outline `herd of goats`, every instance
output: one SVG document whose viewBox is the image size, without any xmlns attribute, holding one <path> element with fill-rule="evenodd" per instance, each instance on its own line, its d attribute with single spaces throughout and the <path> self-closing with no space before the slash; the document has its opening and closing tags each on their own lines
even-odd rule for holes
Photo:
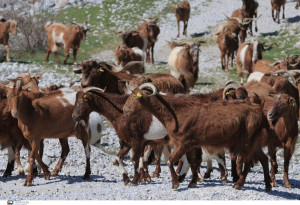
<svg viewBox="0 0 300 205">
<path fill-rule="evenodd" d="M 188 187 L 195 187 L 198 182 L 210 177 L 212 170 L 212 159 L 217 160 L 221 176 L 221 183 L 228 183 L 225 159 L 225 152 L 229 151 L 231 158 L 231 172 L 235 189 L 241 189 L 253 164 L 259 161 L 263 168 L 266 192 L 277 185 L 275 174 L 279 171 L 276 159 L 276 148 L 284 148 L 284 162 L 283 183 L 285 188 L 292 188 L 288 177 L 289 163 L 294 152 L 298 136 L 300 75 L 300 55 L 293 55 L 273 63 L 263 59 L 262 50 L 271 48 L 258 40 L 245 41 L 248 28 L 252 34 L 252 21 L 256 22 L 258 3 L 254 0 L 242 0 L 243 7 L 234 11 L 231 16 L 217 26 L 214 35 L 220 49 L 222 68 L 228 71 L 228 58 L 233 59 L 236 53 L 237 70 L 242 82 L 230 81 L 222 88 L 208 94 L 188 94 L 198 80 L 199 48 L 204 41 L 190 43 L 176 42 L 169 42 L 172 49 L 168 59 L 169 74 L 145 74 L 144 61 L 153 63 L 153 49 L 160 31 L 157 24 L 159 18 L 143 19 L 143 24 L 133 30 L 115 32 L 123 39 L 123 44 L 115 49 L 117 64 L 105 61 L 88 60 L 81 63 L 75 73 L 80 75 L 81 86 L 64 87 L 53 85 L 44 88 L 38 86 L 38 80 L 42 75 L 21 75 L 7 82 L 0 83 L 0 146 L 8 149 L 8 164 L 3 176 L 11 176 L 16 160 L 18 175 L 28 171 L 24 186 L 30 186 L 37 171 L 35 161 L 40 165 L 46 179 L 59 173 L 69 152 L 68 137 L 75 136 L 82 141 L 86 158 L 86 167 L 84 179 L 90 179 L 90 145 L 100 146 L 103 126 L 103 117 L 110 121 L 119 139 L 120 149 L 113 163 L 118 167 L 125 185 L 129 183 L 130 179 L 123 163 L 124 156 L 131 150 L 130 158 L 134 166 L 134 174 L 131 184 L 136 185 L 140 182 L 152 181 L 148 171 L 148 163 L 153 162 L 149 156 L 153 152 L 156 168 L 152 177 L 159 177 L 162 152 L 172 175 L 172 188 L 177 189 L 191 167 L 192 177 Z M 59 64 L 57 52 L 60 45 L 65 47 L 65 64 L 69 56 L 69 48 L 73 50 L 74 63 L 76 63 L 76 54 L 82 40 L 86 38 L 87 23 L 68 26 L 50 22 L 45 25 L 49 46 L 46 57 L 46 62 L 52 52 Z M 51 174 L 42 160 L 45 138 L 58 138 L 63 152 Z M 190 6 L 187 0 L 170 7 L 174 10 L 178 25 L 178 37 L 180 33 L 179 21 L 184 21 L 183 35 L 187 33 L 188 22 L 190 15 Z M 17 21 L 1 19 L 0 28 L 0 43 L 4 44 L 7 50 L 7 61 L 10 61 L 8 43 L 9 32 L 16 33 Z M 284 6 L 286 0 L 271 0 L 272 10 L 277 12 L 273 19 L 279 23 L 279 9 Z M 20 162 L 20 151 L 23 146 L 28 150 L 27 166 L 23 168 Z M 199 173 L 203 153 L 207 159 L 207 170 L 203 176 Z M 243 83 L 242 73 L 248 73 L 248 83 Z M 268 156 L 262 151 L 264 147 L 268 147 Z M 177 170 L 173 168 L 174 163 L 178 163 Z M 271 170 L 269 171 L 269 157 L 271 162 Z M 296 8 L 300 5 L 298 0 Z"/>
</svg>

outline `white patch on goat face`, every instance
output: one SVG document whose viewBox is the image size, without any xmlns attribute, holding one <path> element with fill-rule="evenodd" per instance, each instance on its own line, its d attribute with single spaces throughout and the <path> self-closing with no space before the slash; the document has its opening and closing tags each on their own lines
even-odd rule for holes
<svg viewBox="0 0 300 205">
<path fill-rule="evenodd" d="M 99 126 L 100 126 L 102 130 L 103 126 L 104 127 L 103 121 L 99 113 L 95 112 L 91 112 L 89 116 L 88 125 L 87 129 L 86 130 L 89 135 L 88 129 L 89 130 L 90 128 L 91 132 L 91 136 L 89 136 L 90 138 L 90 144 L 93 145 L 96 143 L 97 143 L 96 147 L 100 142 L 101 144 L 101 139 L 102 135 L 101 134 L 101 129 L 98 133 Z"/>
<path fill-rule="evenodd" d="M 15 153 L 13 149 L 11 148 L 13 147 L 8 147 L 8 163 L 11 163 L 14 159 L 15 161 Z"/>
<path fill-rule="evenodd" d="M 145 57 L 145 55 L 143 51 L 144 50 L 142 50 L 137 47 L 133 47 L 132 49 L 134 53 L 141 56 L 142 57 L 142 61 L 144 61 Z"/>
<path fill-rule="evenodd" d="M 183 165 L 181 170 L 180 171 L 180 176 L 182 176 L 182 175 L 187 173 L 189 169 L 190 166 L 187 160 L 186 154 L 184 154 L 183 157 Z"/>
<path fill-rule="evenodd" d="M 243 69 L 244 69 L 244 65 L 246 52 L 249 46 L 247 45 L 246 45 L 242 48 L 240 56 L 240 60 L 242 64 Z"/>
<path fill-rule="evenodd" d="M 57 96 L 57 99 L 61 102 L 64 107 L 68 107 L 66 106 L 70 105 L 74 106 L 75 105 L 76 97 L 76 92 L 74 90 L 67 88 L 65 89 L 60 89 L 62 92 L 63 96 L 61 97 L 62 96 Z"/>
<path fill-rule="evenodd" d="M 143 44 L 144 42 L 143 47 L 143 51 L 147 51 L 146 50 L 148 43 L 148 38 L 143 38 Z"/>
<path fill-rule="evenodd" d="M 168 133 L 166 129 L 162 123 L 153 115 L 152 116 L 152 121 L 150 126 L 148 132 L 144 134 L 144 139 L 148 140 L 152 140 L 161 139 L 165 137 Z"/>
<path fill-rule="evenodd" d="M 120 157 L 116 157 L 116 161 L 118 162 L 118 167 L 121 174 L 127 174 L 127 172 L 124 167 L 123 161 L 118 158 Z"/>
<path fill-rule="evenodd" d="M 176 62 L 178 55 L 178 53 L 182 51 L 185 48 L 183 47 L 175 47 L 171 52 L 168 58 L 168 64 L 170 72 L 170 76 L 171 75 L 177 79 L 179 79 L 179 78 L 181 74 L 181 73 L 178 72 L 178 68 L 176 66 Z"/>
<path fill-rule="evenodd" d="M 53 41 L 54 44 L 52 48 L 52 52 L 57 52 L 58 50 L 58 48 L 56 44 L 61 44 L 65 45 L 65 42 L 63 38 L 64 34 L 62 31 L 58 36 L 56 36 L 55 29 L 54 29 L 52 33 L 52 37 Z"/>
</svg>

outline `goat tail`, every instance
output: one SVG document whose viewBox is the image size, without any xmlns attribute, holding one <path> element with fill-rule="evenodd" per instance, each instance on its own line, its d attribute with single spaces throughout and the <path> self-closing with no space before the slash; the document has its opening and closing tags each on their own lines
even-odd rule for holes
<svg viewBox="0 0 300 205">
<path fill-rule="evenodd" d="M 44 28 L 46 31 L 47 29 L 52 23 L 53 22 L 49 21 L 45 24 Z"/>
</svg>

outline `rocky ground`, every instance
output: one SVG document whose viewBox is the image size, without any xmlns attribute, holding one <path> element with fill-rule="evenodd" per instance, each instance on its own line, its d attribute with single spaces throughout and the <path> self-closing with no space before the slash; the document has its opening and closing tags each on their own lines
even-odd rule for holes
<svg viewBox="0 0 300 205">
<path fill-rule="evenodd" d="M 189 177 L 181 184 L 178 190 L 172 190 L 170 174 L 167 166 L 163 163 L 161 177 L 153 178 L 151 183 L 143 184 L 136 186 L 124 186 L 122 179 L 116 167 L 111 164 L 119 145 L 117 137 L 114 130 L 106 120 L 103 135 L 102 146 L 100 150 L 92 146 L 91 164 L 92 168 L 91 180 L 85 182 L 82 178 L 85 168 L 84 150 L 80 141 L 74 138 L 69 138 L 70 152 L 65 164 L 59 176 L 46 180 L 40 175 L 34 179 L 34 185 L 30 187 L 23 187 L 25 176 L 16 176 L 16 170 L 10 178 L 0 178 L 0 199 L 26 200 L 51 199 L 68 200 L 105 199 L 160 200 L 242 200 L 267 200 L 300 199 L 300 165 L 299 161 L 300 153 L 300 145 L 299 140 L 290 164 L 290 177 L 293 189 L 285 189 L 282 184 L 283 164 L 283 150 L 278 151 L 279 172 L 276 176 L 278 180 L 279 187 L 275 187 L 267 194 L 264 189 L 263 173 L 260 165 L 256 165 L 248 175 L 245 186 L 242 190 L 238 191 L 232 188 L 233 183 L 229 175 L 229 183 L 222 185 L 220 181 L 220 175 L 218 169 L 214 169 L 211 178 L 202 183 L 198 183 L 197 187 L 193 189 L 188 189 Z M 229 14 L 242 5 L 240 0 L 219 0 L 215 1 L 197 0 L 191 0 L 192 14 L 188 28 L 189 37 L 183 37 L 175 40 L 193 39 L 196 35 L 208 39 L 215 26 L 224 19 L 222 12 Z M 193 92 L 210 92 L 223 85 L 227 81 L 232 79 L 239 80 L 235 74 L 224 73 L 220 68 L 219 55 L 219 50 L 216 44 L 210 44 L 202 47 L 199 62 L 199 80 Z M 16 76 L 21 73 L 31 73 L 46 72 L 40 82 L 41 86 L 48 85 L 52 83 L 61 83 L 67 85 L 74 79 L 79 78 L 66 67 L 55 67 L 51 69 L 35 64 L 2 63 L 0 66 L 1 80 Z M 268 35 L 282 29 L 299 27 L 299 11 L 295 10 L 295 1 L 287 1 L 285 10 L 286 18 L 280 25 L 274 23 L 271 17 L 270 1 L 259 1 L 260 5 L 258 13 L 263 15 L 258 22 L 259 33 L 254 33 L 255 36 Z M 147 65 L 147 72 L 167 72 L 166 67 L 167 59 L 170 49 L 166 42 L 177 35 L 177 27 L 174 15 L 169 13 L 166 19 L 162 19 L 160 23 L 161 31 L 158 42 L 155 47 L 155 66 Z M 60 153 L 60 147 L 57 140 L 50 139 L 45 141 L 44 162 L 49 165 L 52 170 Z M 7 162 L 7 151 L 3 149 L 0 153 L 0 173 L 3 173 Z M 112 51 L 107 50 L 93 56 L 103 59 L 114 60 Z M 128 173 L 133 174 L 133 167 L 127 158 L 126 162 Z M 22 150 L 22 161 L 25 165 L 27 152 Z M 227 166 L 230 176 L 230 168 L 229 157 L 227 157 Z M 150 173 L 154 171 L 154 165 L 150 165 Z M 205 172 L 205 166 L 202 166 L 201 173 Z M 217 167 L 215 161 L 213 167 Z"/>
</svg>

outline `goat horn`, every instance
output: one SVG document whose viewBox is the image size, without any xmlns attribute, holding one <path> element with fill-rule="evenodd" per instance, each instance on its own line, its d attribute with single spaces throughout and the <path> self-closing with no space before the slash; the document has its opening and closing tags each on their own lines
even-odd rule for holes
<svg viewBox="0 0 300 205">
<path fill-rule="evenodd" d="M 147 95 L 147 97 L 149 97 L 153 96 L 157 94 L 157 88 L 154 84 L 150 83 L 145 83 L 139 86 L 140 91 L 141 90 L 147 87 L 153 88 L 152 89 L 153 93 L 151 95 Z"/>
<path fill-rule="evenodd" d="M 34 77 L 39 78 L 45 73 L 39 73 L 41 74 L 34 75 Z"/>
<path fill-rule="evenodd" d="M 294 64 L 290 64 L 291 67 L 295 68 L 300 62 L 298 62 Z"/>
<path fill-rule="evenodd" d="M 234 81 L 230 81 L 228 82 L 227 82 L 223 92 L 223 99 L 225 99 L 227 91 L 231 89 L 237 90 L 235 89 L 242 87 L 242 84 L 238 82 Z"/>
<path fill-rule="evenodd" d="M 283 61 L 281 60 L 279 60 L 277 61 L 272 64 L 270 64 L 263 62 L 262 63 L 271 67 L 273 67 L 277 65 Z"/>
<path fill-rule="evenodd" d="M 240 18 L 236 17 L 229 18 L 232 20 L 237 20 L 239 24 L 243 24 L 242 20 Z"/>
<path fill-rule="evenodd" d="M 222 14 L 228 19 L 226 20 L 230 20 L 230 19 L 223 11 Z"/>
<path fill-rule="evenodd" d="M 300 70 L 287 70 L 289 71 L 285 71 L 294 76 L 299 75 L 300 75 Z"/>
<path fill-rule="evenodd" d="M 264 50 L 268 50 L 269 49 L 274 45 L 276 45 L 278 48 L 278 44 L 276 43 L 272 43 L 268 46 L 264 46 Z"/>
<path fill-rule="evenodd" d="M 91 90 L 97 90 L 103 92 L 105 92 L 105 89 L 103 89 L 96 87 L 87 87 L 82 90 L 85 94 L 86 93 Z"/>
<path fill-rule="evenodd" d="M 297 59 L 300 55 L 298 54 L 294 54 L 290 57 L 294 60 Z"/>
<path fill-rule="evenodd" d="M 136 18 L 140 20 L 147 21 L 148 23 L 149 19 L 145 19 L 137 16 Z"/>
</svg>

